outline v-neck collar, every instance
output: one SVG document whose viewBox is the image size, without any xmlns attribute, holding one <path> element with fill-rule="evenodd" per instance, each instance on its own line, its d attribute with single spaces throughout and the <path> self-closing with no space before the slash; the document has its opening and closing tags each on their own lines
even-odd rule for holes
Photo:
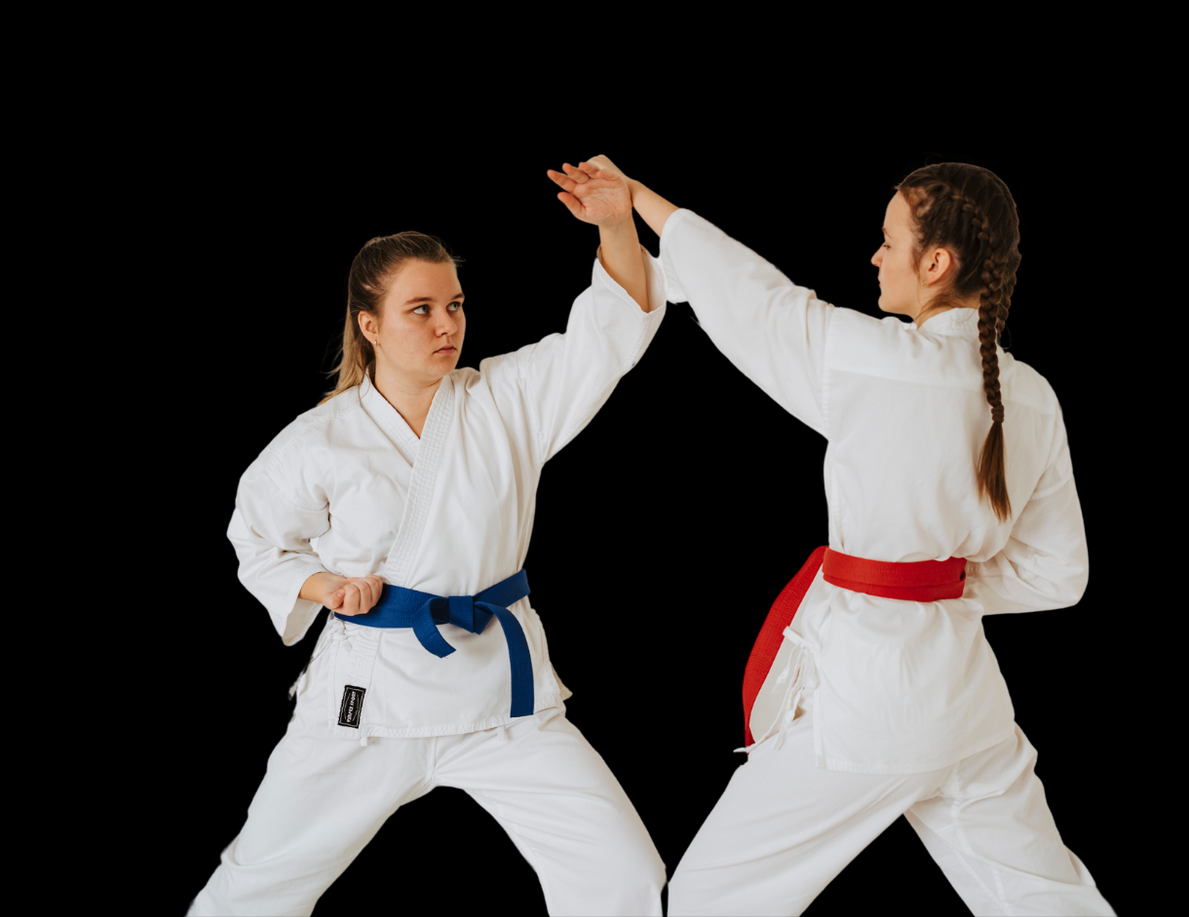
<svg viewBox="0 0 1189 917">
<path fill-rule="evenodd" d="M 445 376 L 436 390 L 423 426 L 421 439 L 417 436 L 403 417 L 378 390 L 369 377 L 365 376 L 359 391 L 360 401 L 368 414 L 394 442 L 411 462 L 417 454 L 422 441 L 429 432 L 441 425 L 441 414 L 453 400 L 453 376 Z"/>
<path fill-rule="evenodd" d="M 404 508 L 397 535 L 381 574 L 389 584 L 406 585 L 426 524 L 439 468 L 453 417 L 455 392 L 453 376 L 445 376 L 436 391 L 418 440 L 396 410 L 371 386 L 368 393 L 361 391 L 361 397 L 367 396 L 369 403 L 382 402 L 385 412 L 378 403 L 373 414 L 369 408 L 368 414 L 381 419 L 377 420 L 404 452 L 401 443 L 413 444 L 406 457 L 415 458 Z"/>
</svg>

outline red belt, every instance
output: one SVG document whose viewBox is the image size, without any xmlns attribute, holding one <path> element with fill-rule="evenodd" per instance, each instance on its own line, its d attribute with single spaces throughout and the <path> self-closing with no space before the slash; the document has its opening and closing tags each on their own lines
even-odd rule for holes
<svg viewBox="0 0 1189 917">
<path fill-rule="evenodd" d="M 752 707 L 783 640 L 783 632 L 791 621 L 820 567 L 826 581 L 838 587 L 866 594 L 909 601 L 926 602 L 962 597 L 964 586 L 966 558 L 950 558 L 944 561 L 926 561 L 906 563 L 889 563 L 849 556 L 823 546 L 816 549 L 774 601 L 751 652 L 745 672 L 743 688 L 746 745 L 754 744 L 749 722 Z"/>
</svg>

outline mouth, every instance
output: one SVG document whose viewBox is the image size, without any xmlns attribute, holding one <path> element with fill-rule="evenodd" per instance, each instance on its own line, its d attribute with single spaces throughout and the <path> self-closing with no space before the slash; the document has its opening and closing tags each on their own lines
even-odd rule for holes
<svg viewBox="0 0 1189 917">
<path fill-rule="evenodd" d="M 456 353 L 457 349 L 453 346 L 448 346 L 435 351 L 435 353 L 448 355 Z"/>
</svg>

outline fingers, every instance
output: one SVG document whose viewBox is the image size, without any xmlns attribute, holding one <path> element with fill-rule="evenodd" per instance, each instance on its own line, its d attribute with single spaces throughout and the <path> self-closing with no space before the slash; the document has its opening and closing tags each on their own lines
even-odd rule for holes
<svg viewBox="0 0 1189 917">
<path fill-rule="evenodd" d="M 604 157 L 595 157 L 593 161 L 579 163 L 579 168 L 584 172 L 591 177 L 596 177 L 610 180 L 620 177 L 618 173 Z"/>
<path fill-rule="evenodd" d="M 367 577 L 372 591 L 371 599 L 366 610 L 371 610 L 379 601 L 381 597 L 384 583 L 378 575 L 371 575 Z"/>
<path fill-rule="evenodd" d="M 574 216 L 580 219 L 583 219 L 584 208 L 574 196 L 565 192 L 558 193 L 558 199 L 563 202 Z"/>
<path fill-rule="evenodd" d="M 576 168 L 568 163 L 563 163 L 563 169 L 569 177 L 578 183 L 584 183 L 589 180 L 588 174 L 580 168 Z"/>
<path fill-rule="evenodd" d="M 377 574 L 364 577 L 352 579 L 334 595 L 342 595 L 341 604 L 337 607 L 328 605 L 344 616 L 353 616 L 366 613 L 378 602 L 381 596 L 383 587 L 383 581 Z"/>
<path fill-rule="evenodd" d="M 348 583 L 339 590 L 339 593 L 342 597 L 340 604 L 335 610 L 338 614 L 349 616 L 353 616 L 359 613 L 359 591 L 357 586 L 353 583 Z"/>
<path fill-rule="evenodd" d="M 552 170 L 547 170 L 547 175 L 558 185 L 568 192 L 574 191 L 577 186 L 577 182 L 567 176 Z"/>
</svg>

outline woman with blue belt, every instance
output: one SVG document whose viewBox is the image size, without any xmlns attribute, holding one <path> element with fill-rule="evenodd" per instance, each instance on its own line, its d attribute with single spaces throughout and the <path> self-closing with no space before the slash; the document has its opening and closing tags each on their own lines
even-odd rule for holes
<svg viewBox="0 0 1189 917">
<path fill-rule="evenodd" d="M 637 242 L 627 184 L 614 171 L 591 168 L 588 183 L 566 202 L 576 217 L 599 226 L 601 242 L 590 285 L 572 304 L 566 330 L 472 368 L 457 368 L 466 328 L 464 297 L 453 260 L 437 239 L 412 231 L 370 240 L 352 262 L 339 382 L 326 400 L 285 427 L 243 474 L 228 535 L 238 554 L 240 580 L 265 607 L 285 645 L 299 641 L 324 605 L 333 611 L 296 686 L 296 711 L 249 809 L 247 821 L 191 907 L 191 914 L 309 914 L 320 897 L 395 810 L 440 785 L 463 788 L 498 821 L 537 872 L 550 914 L 659 914 L 665 868 L 630 801 L 600 757 L 565 716 L 566 689 L 555 674 L 523 564 L 528 550 L 541 467 L 582 430 L 644 353 L 664 314 L 664 282 L 658 265 Z M 519 309 L 527 292 L 540 301 L 528 280 L 514 292 Z"/>
</svg>

